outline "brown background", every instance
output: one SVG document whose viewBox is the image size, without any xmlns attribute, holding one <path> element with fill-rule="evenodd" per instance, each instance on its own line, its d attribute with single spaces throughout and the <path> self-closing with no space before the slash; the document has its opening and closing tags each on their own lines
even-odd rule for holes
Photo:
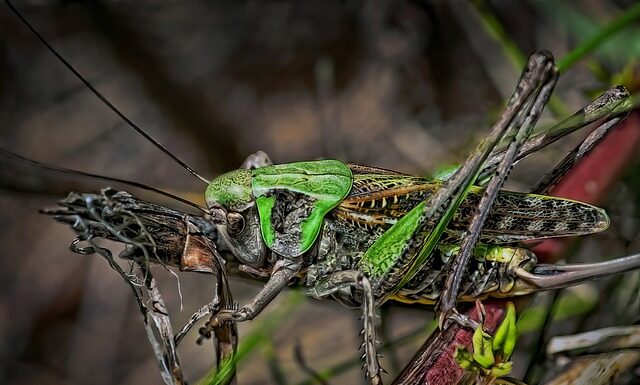
<svg viewBox="0 0 640 385">
<path fill-rule="evenodd" d="M 235 2 L 68 2 L 36 1 L 17 4 L 34 26 L 113 103 L 167 147 L 208 178 L 238 166 L 247 155 L 262 148 L 277 162 L 322 158 L 336 158 L 424 175 L 444 164 L 460 162 L 493 121 L 520 72 L 482 26 L 476 10 L 466 2 L 373 1 Z M 28 169 L 3 165 L 0 205 L 0 382 L 10 384 L 159 384 L 158 370 L 129 290 L 100 258 L 74 255 L 67 248 L 73 232 L 36 213 L 39 208 L 52 205 L 72 185 L 41 178 Z M 204 187 L 128 128 L 59 63 L 2 4 L 0 18 L 0 146 L 43 162 L 137 181 L 199 196 Z M 294 358 L 294 344 L 300 343 L 307 363 L 318 371 L 357 357 L 359 315 L 334 304 L 308 300 L 289 313 L 273 337 L 273 350 L 261 346 L 239 368 L 239 384 L 255 384 L 275 381 L 266 357 L 273 353 L 290 385 L 308 378 Z M 544 47 L 560 58 L 581 40 L 571 17 L 573 10 L 604 24 L 632 1 L 586 2 L 491 2 L 489 7 L 524 54 Z M 591 236 L 575 249 L 576 261 L 625 255 L 638 250 L 638 162 L 602 205 L 611 213 L 613 226 L 606 234 Z M 555 94 L 573 111 L 588 102 L 590 92 L 609 85 L 594 75 L 594 62 L 605 72 L 619 72 L 635 54 L 630 43 L 629 48 L 593 56 L 562 76 Z M 175 277 L 157 270 L 177 328 L 192 311 L 209 300 L 213 285 L 206 275 L 180 274 L 184 310 L 180 312 Z M 600 299 L 605 312 L 558 325 L 558 333 L 604 325 L 632 323 L 639 315 L 622 297 L 604 295 Z M 517 166 L 509 187 L 525 191 L 580 138 L 581 133 Z M 383 310 L 387 341 L 428 324 L 432 316 L 428 310 L 397 307 Z M 180 348 L 184 368 L 192 384 L 207 371 L 213 357 L 209 346 L 195 346 L 195 332 Z M 387 354 L 386 368 L 396 373 L 421 343 L 424 335 Z M 236 297 L 242 304 L 260 287 L 242 279 L 231 281 Z M 362 378 L 357 365 L 333 378 L 331 383 L 355 383 Z M 516 375 L 522 375 L 530 348 L 526 335 L 516 359 Z M 260 324 L 272 308 L 255 321 L 240 326 L 241 337 Z M 581 292 L 598 296 L 597 286 L 589 286 Z M 628 275 L 632 289 L 639 277 Z M 547 113 L 542 125 L 556 119 Z M 104 184 L 92 182 L 94 192 Z"/>
</svg>

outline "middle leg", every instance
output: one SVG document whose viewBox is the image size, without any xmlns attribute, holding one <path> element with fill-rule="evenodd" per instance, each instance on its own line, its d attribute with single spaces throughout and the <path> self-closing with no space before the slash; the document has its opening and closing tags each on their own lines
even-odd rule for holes
<svg viewBox="0 0 640 385">
<path fill-rule="evenodd" d="M 307 294 L 312 297 L 318 299 L 325 298 L 342 290 L 354 288 L 359 289 L 362 293 L 361 306 L 362 309 L 363 329 L 360 334 L 363 336 L 363 342 L 360 348 L 364 351 L 361 358 L 365 360 L 365 376 L 375 385 L 382 384 L 380 373 L 382 369 L 379 364 L 376 346 L 377 342 L 375 324 L 376 317 L 375 310 L 375 301 L 371 283 L 363 272 L 356 270 L 346 270 L 333 273 L 321 279 L 312 287 L 307 290 Z"/>
</svg>

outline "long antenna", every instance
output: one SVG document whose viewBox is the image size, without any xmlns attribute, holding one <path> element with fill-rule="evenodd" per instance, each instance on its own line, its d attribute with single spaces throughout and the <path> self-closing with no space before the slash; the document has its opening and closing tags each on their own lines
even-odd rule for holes
<svg viewBox="0 0 640 385">
<path fill-rule="evenodd" d="M 206 184 L 211 182 L 204 178 L 179 158 L 158 142 L 138 126 L 134 123 L 108 100 L 87 80 L 65 59 L 45 40 L 42 36 L 23 16 L 14 6 L 9 0 L 4 1 L 12 11 L 35 35 L 45 46 L 51 53 L 55 56 L 78 78 L 92 93 L 131 127 L 146 139 L 194 176 Z"/>
<path fill-rule="evenodd" d="M 125 184 L 139 188 L 143 190 L 150 191 L 177 201 L 189 206 L 193 207 L 205 213 L 209 213 L 209 210 L 197 204 L 186 199 L 160 189 L 137 182 L 123 179 L 95 174 L 46 164 L 27 158 L 0 147 L 0 156 L 16 159 L 22 162 L 47 170 L 72 175 L 76 175 Z"/>
</svg>

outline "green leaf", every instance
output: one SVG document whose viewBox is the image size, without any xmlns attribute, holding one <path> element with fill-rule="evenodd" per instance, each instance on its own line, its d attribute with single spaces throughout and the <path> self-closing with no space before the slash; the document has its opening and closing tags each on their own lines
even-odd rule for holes
<svg viewBox="0 0 640 385">
<path fill-rule="evenodd" d="M 493 351 L 499 355 L 506 361 L 512 354 L 514 350 L 517 338 L 516 319 L 516 314 L 514 304 L 510 302 L 507 305 L 506 313 L 503 320 L 497 330 L 492 344 Z"/>
<path fill-rule="evenodd" d="M 493 338 L 489 334 L 485 332 L 480 327 L 475 330 L 473 337 L 473 350 L 474 348 L 473 357 L 474 361 L 478 363 L 481 367 L 486 368 L 490 368 L 495 362 L 495 360 L 492 349 L 492 342 Z"/>
</svg>

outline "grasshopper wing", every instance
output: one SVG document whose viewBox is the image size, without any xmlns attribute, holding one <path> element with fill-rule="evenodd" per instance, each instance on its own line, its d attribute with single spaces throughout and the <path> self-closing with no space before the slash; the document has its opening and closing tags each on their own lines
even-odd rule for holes
<svg viewBox="0 0 640 385">
<path fill-rule="evenodd" d="M 572 200 L 547 196 L 507 191 L 503 190 L 499 194 L 481 232 L 480 242 L 487 244 L 506 244 L 521 241 L 553 237 L 589 234 L 605 230 L 609 224 L 609 220 L 604 210 L 588 204 Z M 354 176 L 353 187 L 349 196 L 342 201 L 334 212 L 335 217 L 352 225 L 371 230 L 390 227 L 419 203 L 426 200 L 443 185 L 441 181 L 401 174 L 382 169 L 351 165 Z M 442 240 L 446 243 L 458 243 L 463 231 L 467 229 L 485 189 L 474 186 L 455 214 Z"/>
</svg>

